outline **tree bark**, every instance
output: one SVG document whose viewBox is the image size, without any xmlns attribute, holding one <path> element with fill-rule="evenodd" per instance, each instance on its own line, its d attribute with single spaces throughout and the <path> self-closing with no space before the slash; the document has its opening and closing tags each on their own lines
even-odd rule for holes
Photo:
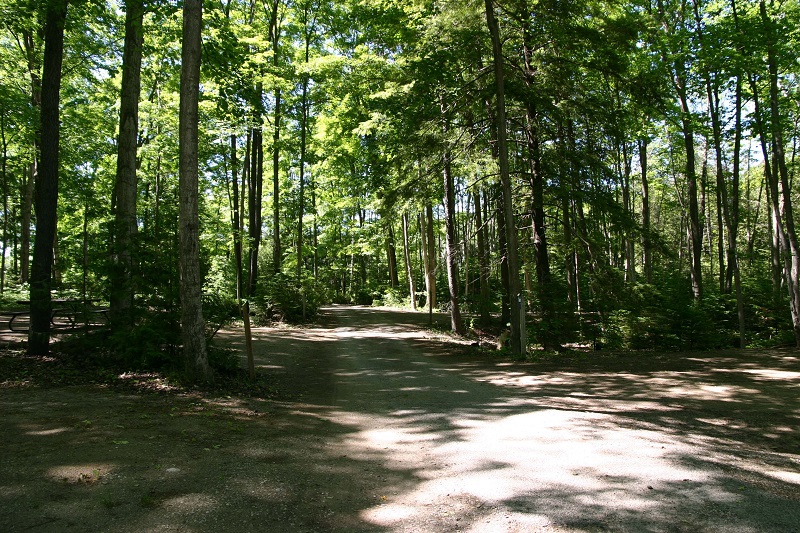
<svg viewBox="0 0 800 533">
<path fill-rule="evenodd" d="M 390 219 L 386 217 L 387 240 L 386 238 L 387 260 L 387 264 L 389 272 L 390 288 L 395 288 L 399 285 L 399 281 L 397 267 L 397 260 L 395 240 L 393 225 Z"/>
<path fill-rule="evenodd" d="M 34 189 L 39 173 L 39 156 L 41 132 L 41 126 L 37 125 L 32 146 L 32 159 L 29 165 L 27 174 L 21 185 L 21 204 L 20 208 L 21 218 L 20 250 L 19 255 L 19 275 L 20 283 L 28 283 L 30 279 L 30 254 L 32 215 L 34 199 Z M 34 110 L 40 110 L 42 101 L 42 80 L 40 74 L 39 56 L 36 45 L 36 40 L 32 31 L 26 28 L 22 30 L 23 49 L 26 59 L 31 86 L 31 105 Z"/>
<path fill-rule="evenodd" d="M 202 308 L 202 282 L 200 270 L 199 256 L 198 167 L 198 122 L 199 80 L 201 60 L 202 0 L 184 0 L 183 16 L 182 60 L 180 86 L 179 134 L 180 151 L 179 176 L 180 211 L 179 215 L 181 322 L 185 371 L 190 379 L 209 381 L 212 376 L 208 360 Z"/>
<path fill-rule="evenodd" d="M 473 195 L 475 210 L 475 221 L 478 253 L 479 269 L 479 316 L 478 321 L 481 326 L 486 327 L 490 325 L 491 321 L 490 308 L 489 265 L 487 245 L 486 229 L 483 217 L 481 202 L 481 194 L 476 188 Z"/>
<path fill-rule="evenodd" d="M 492 0 L 485 0 L 487 24 L 491 36 L 495 78 L 497 139 L 501 186 L 503 197 L 503 211 L 506 223 L 507 256 L 509 275 L 509 292 L 511 323 L 510 345 L 512 353 L 525 354 L 527 350 L 527 342 L 524 304 L 521 287 L 518 254 L 518 242 L 513 207 L 513 194 L 508 157 L 505 99 L 505 87 L 502 48 L 498 23 L 495 16 Z"/>
<path fill-rule="evenodd" d="M 746 326 L 742 288 L 737 245 L 737 239 L 739 227 L 740 179 L 740 162 L 742 123 L 741 119 L 742 113 L 742 87 L 741 76 L 737 74 L 735 94 L 735 115 L 733 161 L 733 170 L 730 199 L 730 225 L 728 233 L 728 245 L 727 249 L 728 259 L 728 271 L 727 276 L 728 280 L 733 279 L 733 284 L 737 306 L 737 311 L 739 330 L 739 348 L 746 348 Z"/>
<path fill-rule="evenodd" d="M 437 304 L 436 285 L 435 280 L 436 258 L 433 222 L 433 211 L 431 205 L 427 205 L 421 217 L 421 229 L 423 245 L 424 270 L 426 286 L 426 306 L 430 309 L 435 308 Z"/>
<path fill-rule="evenodd" d="M 299 284 L 302 277 L 303 263 L 303 245 L 304 241 L 303 228 L 303 220 L 305 212 L 305 169 L 307 146 L 307 134 L 309 114 L 309 74 L 303 74 L 301 101 L 300 140 L 299 185 L 299 209 L 297 229 L 297 262 L 296 273 Z M 309 62 L 310 43 L 314 22 L 309 28 L 309 4 L 305 4 L 303 14 L 305 26 L 304 30 L 305 64 Z"/>
<path fill-rule="evenodd" d="M 125 42 L 123 53 L 121 98 L 116 178 L 114 192 L 114 236 L 112 244 L 112 266 L 110 280 L 109 318 L 113 329 L 124 332 L 130 331 L 134 324 L 134 289 L 133 285 L 134 245 L 137 228 L 136 214 L 137 206 L 137 141 L 139 126 L 138 109 L 141 90 L 141 79 L 140 75 L 142 56 L 144 7 L 142 0 L 126 0 Z"/>
<path fill-rule="evenodd" d="M 280 171 L 279 167 L 280 161 L 282 109 L 281 91 L 279 87 L 275 87 L 274 92 L 273 143 L 272 147 L 273 183 L 273 267 L 273 273 L 277 274 L 281 271 L 282 263 L 282 250 L 280 230 Z M 278 22 L 278 10 L 281 0 L 273 0 L 271 8 L 270 32 L 273 48 L 273 65 L 276 69 L 279 65 L 279 48 L 280 30 Z"/>
<path fill-rule="evenodd" d="M 643 270 L 646 283 L 653 284 L 652 256 L 651 225 L 650 204 L 647 149 L 648 151 L 648 141 L 645 137 L 639 140 L 639 157 L 641 173 L 642 208 L 642 239 L 643 261 Z"/>
<path fill-rule="evenodd" d="M 63 56 L 64 28 L 68 4 L 67 0 L 53 0 L 47 4 L 45 28 L 45 46 L 43 64 L 41 112 L 41 160 L 40 171 L 35 190 L 36 230 L 30 280 L 30 291 L 31 313 L 28 341 L 28 353 L 34 355 L 46 355 L 49 350 L 51 311 L 51 279 L 54 256 L 54 240 L 56 235 L 59 174 L 59 148 L 60 126 L 59 114 Z"/>
<path fill-rule="evenodd" d="M 237 145 L 237 136 L 233 133 L 230 137 L 231 163 L 231 173 L 233 194 L 232 203 L 232 225 L 234 244 L 234 260 L 236 272 L 235 278 L 237 301 L 241 302 L 243 295 L 243 279 L 242 270 L 243 264 L 242 241 L 242 219 L 240 207 L 238 174 Z"/>
<path fill-rule="evenodd" d="M 773 20 L 769 17 L 764 0 L 760 0 L 759 8 L 765 33 L 769 79 L 770 109 L 773 155 L 773 170 L 778 174 L 780 189 L 780 209 L 783 221 L 785 236 L 782 243 L 784 260 L 784 278 L 789 295 L 791 315 L 796 346 L 800 347 L 800 278 L 800 247 L 795 228 L 791 185 L 785 156 L 782 124 L 779 105 L 778 63 L 776 46 L 777 38 Z"/>
<path fill-rule="evenodd" d="M 511 322 L 510 297 L 509 298 L 510 291 L 509 287 L 510 281 L 508 262 L 508 252 L 506 226 L 505 213 L 504 215 L 502 193 L 496 204 L 497 236 L 499 258 L 499 271 L 502 289 L 501 294 L 501 306 L 500 321 L 501 327 L 505 328 Z"/>
<path fill-rule="evenodd" d="M 402 219 L 403 241 L 403 247 L 406 270 L 409 286 L 410 301 L 412 309 L 416 311 L 417 307 L 415 284 L 410 254 L 409 235 L 409 224 L 407 212 L 403 212 Z"/>
<path fill-rule="evenodd" d="M 460 312 L 459 293 L 459 277 L 457 261 L 457 247 L 455 227 L 455 187 L 452 173 L 449 148 L 445 146 L 443 152 L 443 170 L 446 244 L 446 263 L 450 301 L 451 330 L 456 333 L 464 334 L 464 327 Z M 447 132 L 446 116 L 445 121 L 445 132 Z M 444 113 L 444 104 L 442 108 Z"/>
<path fill-rule="evenodd" d="M 272 241 L 273 269 L 273 273 L 280 273 L 282 265 L 282 250 L 280 230 L 280 173 L 279 169 L 280 157 L 281 113 L 281 93 L 280 89 L 275 89 L 275 98 L 273 122 L 274 127 L 273 134 L 272 159 L 273 169 L 272 183 L 273 187 L 273 237 Z"/>
<path fill-rule="evenodd" d="M 9 225 L 9 201 L 8 170 L 7 166 L 8 158 L 8 140 L 6 134 L 6 109 L 0 107 L 0 139 L 2 143 L 2 167 L 0 170 L 2 174 L 3 215 L 2 243 L 2 256 L 0 268 L 0 294 L 4 293 L 6 285 L 6 266 L 7 268 L 6 256 L 9 239 L 8 233 Z"/>
<path fill-rule="evenodd" d="M 700 223 L 700 212 L 698 204 L 698 199 L 694 135 L 694 124 L 688 97 L 686 65 L 686 58 L 681 55 L 677 57 L 670 57 L 664 49 L 661 54 L 671 67 L 672 71 L 672 83 L 678 98 L 680 109 L 680 118 L 686 158 L 685 173 L 687 185 L 689 220 L 688 235 L 691 253 L 690 262 L 690 271 L 692 290 L 695 301 L 701 301 L 703 289 L 702 276 L 702 247 L 703 229 Z M 669 36 L 674 33 L 667 21 L 667 14 L 662 0 L 658 0 L 657 4 L 662 26 Z M 685 22 L 687 14 L 682 12 L 681 16 Z"/>
</svg>

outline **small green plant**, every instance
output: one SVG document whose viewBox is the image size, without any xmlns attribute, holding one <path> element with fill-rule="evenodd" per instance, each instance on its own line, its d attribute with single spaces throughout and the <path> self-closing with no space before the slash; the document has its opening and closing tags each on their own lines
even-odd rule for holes
<svg viewBox="0 0 800 533">
<path fill-rule="evenodd" d="M 284 322 L 297 323 L 314 318 L 325 299 L 326 290 L 316 280 L 310 277 L 303 278 L 299 283 L 295 278 L 279 272 L 262 281 L 260 290 L 254 299 L 255 323 L 263 325 L 273 322 Z"/>
</svg>

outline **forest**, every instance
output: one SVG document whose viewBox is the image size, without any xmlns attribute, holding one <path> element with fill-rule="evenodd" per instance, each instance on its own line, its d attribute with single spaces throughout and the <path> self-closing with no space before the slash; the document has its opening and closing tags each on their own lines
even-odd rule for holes
<svg viewBox="0 0 800 533">
<path fill-rule="evenodd" d="M 449 312 L 454 333 L 482 328 L 508 331 L 508 350 L 515 354 L 583 347 L 642 350 L 679 350 L 800 344 L 800 254 L 793 209 L 799 118 L 800 3 L 795 0 L 340 0 L 126 0 L 1 0 L 0 117 L 2 214 L 1 305 L 30 300 L 29 353 L 48 352 L 52 299 L 59 295 L 108 302 L 110 327 L 102 341 L 139 366 L 184 360 L 190 374 L 210 375 L 206 342 L 225 319 L 252 314 L 256 322 L 307 320 L 325 303 L 383 304 Z"/>
</svg>

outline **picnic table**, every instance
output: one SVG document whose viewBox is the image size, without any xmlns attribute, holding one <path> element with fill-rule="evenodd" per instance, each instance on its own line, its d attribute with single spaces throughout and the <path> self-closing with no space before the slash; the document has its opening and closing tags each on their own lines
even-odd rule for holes
<svg viewBox="0 0 800 533">
<path fill-rule="evenodd" d="M 54 329 L 75 329 L 81 325 L 87 326 L 104 324 L 108 324 L 108 308 L 96 305 L 101 301 L 98 299 L 54 298 L 50 301 L 52 306 L 50 321 Z M 10 312 L 8 327 L 10 331 L 20 332 L 29 330 L 30 320 L 30 300 L 18 300 L 17 304 L 28 308 Z M 24 327 L 15 329 L 15 321 L 19 322 L 20 317 L 29 319 Z"/>
</svg>

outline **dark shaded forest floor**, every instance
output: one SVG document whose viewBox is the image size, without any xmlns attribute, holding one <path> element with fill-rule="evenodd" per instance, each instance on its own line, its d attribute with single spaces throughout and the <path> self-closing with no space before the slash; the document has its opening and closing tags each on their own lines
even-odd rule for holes
<svg viewBox="0 0 800 533">
<path fill-rule="evenodd" d="M 306 328 L 255 329 L 257 366 L 265 384 L 259 389 L 219 388 L 203 392 L 175 388 L 158 376 L 105 376 L 97 370 L 66 365 L 57 357 L 30 359 L 10 345 L 0 357 L 0 531 L 239 531 L 537 531 L 800 532 L 800 352 L 793 350 L 750 350 L 729 352 L 596 354 L 532 363 L 514 362 L 426 330 L 427 315 L 392 310 L 341 306 L 324 309 L 318 325 Z M 219 341 L 241 350 L 241 330 L 222 330 Z"/>
</svg>

